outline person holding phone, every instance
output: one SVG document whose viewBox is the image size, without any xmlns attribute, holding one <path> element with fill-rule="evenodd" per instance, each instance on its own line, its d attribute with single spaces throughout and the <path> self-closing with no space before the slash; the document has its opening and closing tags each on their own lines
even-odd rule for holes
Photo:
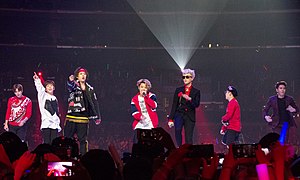
<svg viewBox="0 0 300 180">
<path fill-rule="evenodd" d="M 156 112 L 157 104 L 156 100 L 156 96 L 154 93 L 150 92 L 151 86 L 152 88 L 151 82 L 147 79 L 141 79 L 137 81 L 138 93 L 132 98 L 131 103 L 131 114 L 134 119 L 132 126 L 133 129 L 149 129 L 156 128 L 158 125 L 158 117 Z"/>
<path fill-rule="evenodd" d="M 177 87 L 174 94 L 172 108 L 169 117 L 168 125 L 171 129 L 171 127 L 175 126 L 175 133 L 176 141 L 178 146 L 182 145 L 182 131 L 184 126 L 185 138 L 185 144 L 193 144 L 193 134 L 196 121 L 196 109 L 200 104 L 200 90 L 193 87 L 192 83 L 195 77 L 195 71 L 190 69 L 182 69 L 182 79 L 185 86 Z"/>
<path fill-rule="evenodd" d="M 80 144 L 80 154 L 83 155 L 87 152 L 88 148 L 87 145 L 87 141 L 89 121 L 93 120 L 97 126 L 101 123 L 101 117 L 100 113 L 98 100 L 94 89 L 88 82 L 87 84 L 88 73 L 87 69 L 79 67 L 75 70 L 74 75 L 70 75 L 67 82 L 67 86 L 69 93 L 68 104 L 68 108 L 65 123 L 64 136 L 68 138 L 72 138 L 76 133 Z"/>
</svg>

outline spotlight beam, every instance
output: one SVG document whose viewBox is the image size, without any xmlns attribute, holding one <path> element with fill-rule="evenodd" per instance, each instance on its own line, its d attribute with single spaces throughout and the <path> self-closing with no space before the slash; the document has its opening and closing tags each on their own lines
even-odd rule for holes
<svg viewBox="0 0 300 180">
<path fill-rule="evenodd" d="M 193 55 L 197 48 L 189 48 L 192 47 L 198 47 L 201 42 L 215 21 L 219 14 L 210 14 L 206 12 L 220 12 L 226 4 L 226 0 L 189 0 L 185 1 L 179 0 L 128 0 L 129 3 L 139 16 L 162 45 L 180 68 L 184 68 Z"/>
</svg>

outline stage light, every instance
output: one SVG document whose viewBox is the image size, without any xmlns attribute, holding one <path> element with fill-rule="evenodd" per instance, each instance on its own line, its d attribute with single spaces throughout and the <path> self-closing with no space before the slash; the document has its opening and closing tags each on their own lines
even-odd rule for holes
<svg viewBox="0 0 300 180">
<path fill-rule="evenodd" d="M 38 76 L 42 76 L 42 72 L 38 72 Z"/>
<path fill-rule="evenodd" d="M 217 18 L 219 14 L 218 12 L 224 8 L 228 0 L 191 0 L 187 1 L 179 0 L 138 0 L 127 0 L 138 16 L 142 19 L 149 29 L 165 49 L 180 68 L 182 69 L 186 66 L 204 38 Z"/>
</svg>

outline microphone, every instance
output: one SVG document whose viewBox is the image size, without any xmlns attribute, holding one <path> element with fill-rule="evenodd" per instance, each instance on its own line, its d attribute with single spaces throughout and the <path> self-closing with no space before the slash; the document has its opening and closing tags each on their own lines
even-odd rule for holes
<svg viewBox="0 0 300 180">
<path fill-rule="evenodd" d="M 180 92 L 178 93 L 179 101 L 179 106 L 181 106 L 182 94 L 184 93 Z"/>
<path fill-rule="evenodd" d="M 145 91 L 141 94 L 145 97 L 146 96 L 146 92 Z"/>
</svg>

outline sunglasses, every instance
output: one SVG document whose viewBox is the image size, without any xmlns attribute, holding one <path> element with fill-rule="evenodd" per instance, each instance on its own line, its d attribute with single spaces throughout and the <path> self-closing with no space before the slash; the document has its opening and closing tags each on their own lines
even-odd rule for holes
<svg viewBox="0 0 300 180">
<path fill-rule="evenodd" d="M 192 76 L 182 76 L 182 79 L 187 79 L 192 78 Z"/>
</svg>

